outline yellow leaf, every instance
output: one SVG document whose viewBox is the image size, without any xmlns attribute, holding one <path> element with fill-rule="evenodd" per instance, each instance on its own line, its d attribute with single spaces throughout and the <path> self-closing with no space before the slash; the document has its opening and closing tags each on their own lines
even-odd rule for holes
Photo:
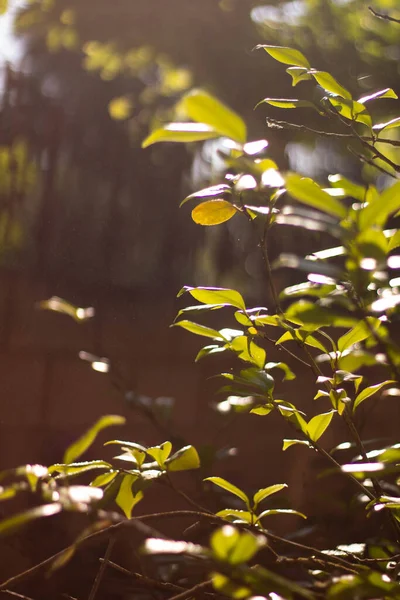
<svg viewBox="0 0 400 600">
<path fill-rule="evenodd" d="M 226 200 L 216 199 L 204 202 L 195 207 L 192 212 L 192 217 L 193 221 L 200 225 L 207 226 L 217 225 L 225 222 L 232 218 L 236 214 L 237 210 L 236 207 Z"/>
</svg>

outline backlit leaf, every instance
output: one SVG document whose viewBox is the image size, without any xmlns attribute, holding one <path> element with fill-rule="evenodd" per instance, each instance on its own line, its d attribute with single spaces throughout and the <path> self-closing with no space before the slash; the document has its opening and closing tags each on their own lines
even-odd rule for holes
<svg viewBox="0 0 400 600">
<path fill-rule="evenodd" d="M 161 468 L 164 468 L 165 461 L 169 456 L 171 452 L 172 448 L 172 443 L 168 441 L 161 444 L 162 445 L 147 448 L 146 452 L 154 459 Z"/>
<path fill-rule="evenodd" d="M 193 446 L 189 445 L 182 448 L 171 456 L 165 461 L 166 469 L 169 471 L 178 471 L 196 469 L 200 467 L 200 459 L 197 450 Z"/>
<path fill-rule="evenodd" d="M 322 71 L 312 70 L 310 73 L 321 87 L 330 94 L 334 94 L 343 98 L 351 100 L 352 98 L 351 93 L 338 83 L 330 73 Z"/>
<path fill-rule="evenodd" d="M 95 440 L 98 434 L 104 429 L 111 426 L 125 424 L 126 419 L 123 417 L 115 415 L 109 415 L 101 418 L 80 438 L 67 449 L 64 455 L 63 462 L 66 463 L 72 463 L 84 453 L 92 444 Z"/>
<path fill-rule="evenodd" d="M 266 488 L 260 489 L 253 497 L 254 506 L 254 510 L 255 510 L 258 504 L 266 498 L 282 490 L 283 489 L 288 487 L 287 484 L 276 484 L 270 486 Z"/>
<path fill-rule="evenodd" d="M 307 519 L 306 515 L 298 511 L 291 509 L 268 509 L 264 511 L 259 515 L 258 514 L 258 519 L 262 519 L 266 516 L 278 515 L 283 514 L 298 516 L 302 518 Z"/>
<path fill-rule="evenodd" d="M 9 518 L 0 521 L 0 535 L 10 533 L 32 521 L 44 517 L 52 516 L 62 511 L 62 504 L 55 501 L 54 503 L 42 505 L 26 511 Z"/>
<path fill-rule="evenodd" d="M 272 57 L 279 62 L 289 65 L 293 66 L 302 67 L 306 69 L 310 69 L 310 65 L 306 57 L 299 51 L 295 49 L 288 47 L 268 45 L 258 45 L 256 49 L 262 48 Z"/>
<path fill-rule="evenodd" d="M 387 122 L 376 124 L 371 128 L 375 131 L 381 131 L 385 129 L 390 129 L 400 127 L 400 117 L 397 117 Z"/>
<path fill-rule="evenodd" d="M 200 225 L 207 226 L 212 226 L 224 223 L 229 220 L 238 212 L 235 206 L 226 200 L 220 199 L 213 199 L 200 204 L 193 209 L 191 215 L 194 222 Z"/>
<path fill-rule="evenodd" d="M 215 515 L 221 517 L 234 522 L 242 522 L 246 523 L 251 524 L 253 520 L 253 514 L 249 511 L 229 509 L 224 509 L 217 512 Z"/>
<path fill-rule="evenodd" d="M 337 343 L 338 349 L 341 353 L 353 345 L 362 341 L 373 335 L 371 331 L 376 331 L 381 324 L 381 320 L 371 317 L 367 317 L 368 323 L 364 321 L 360 321 L 357 325 L 345 334 L 340 337 Z"/>
<path fill-rule="evenodd" d="M 392 380 L 387 380 L 375 385 L 373 385 L 363 389 L 357 396 L 355 399 L 353 407 L 353 411 L 357 410 L 356 409 L 363 401 L 372 396 L 382 389 L 385 386 L 396 382 Z"/>
<path fill-rule="evenodd" d="M 295 99 L 291 99 L 265 98 L 257 104 L 257 108 L 261 104 L 265 103 L 278 108 L 288 109 L 303 108 L 311 108 L 316 109 L 315 105 L 310 101 Z"/>
<path fill-rule="evenodd" d="M 320 414 L 316 416 L 311 419 L 307 426 L 307 432 L 311 440 L 315 443 L 321 437 L 329 425 L 332 419 L 333 415 L 336 411 L 334 410 L 328 411 L 330 412 Z"/>
<path fill-rule="evenodd" d="M 216 330 L 187 320 L 182 320 L 170 326 L 181 327 L 186 330 L 197 335 L 208 337 L 221 341 L 226 341 L 224 337 Z"/>
<path fill-rule="evenodd" d="M 332 197 L 310 178 L 304 178 L 297 174 L 291 173 L 286 178 L 286 189 L 289 194 L 298 201 L 324 212 L 331 214 L 341 219 L 345 217 L 347 213 L 346 207 L 338 200 L 336 198 Z"/>
<path fill-rule="evenodd" d="M 284 451 L 288 449 L 290 447 L 294 445 L 302 445 L 306 446 L 310 449 L 310 442 L 306 440 L 288 439 L 284 439 L 283 441 L 283 445 L 282 450 Z"/>
<path fill-rule="evenodd" d="M 209 477 L 203 481 L 210 481 L 219 487 L 225 490 L 241 499 L 245 503 L 248 508 L 250 508 L 250 504 L 249 499 L 245 493 L 237 487 L 226 480 L 220 477 Z"/>
<path fill-rule="evenodd" d="M 292 85 L 295 86 L 300 82 L 305 80 L 309 80 L 313 78 L 312 77 L 309 73 L 307 68 L 303 67 L 294 66 L 292 67 L 287 67 L 286 71 L 292 78 Z"/>
<path fill-rule="evenodd" d="M 376 92 L 360 97 L 358 100 L 359 103 L 363 104 L 372 100 L 378 99 L 381 98 L 387 98 L 398 99 L 398 97 L 396 93 L 390 88 L 386 88 Z"/>
<path fill-rule="evenodd" d="M 170 123 L 161 128 L 155 130 L 143 141 L 142 148 L 146 148 L 153 144 L 161 142 L 173 142 L 190 143 L 215 138 L 220 136 L 220 134 L 208 125 L 201 123 Z"/>
<path fill-rule="evenodd" d="M 189 118 L 198 123 L 205 124 L 221 135 L 229 138 L 243 145 L 246 141 L 247 135 L 247 128 L 240 116 L 214 97 L 202 90 L 199 89 L 191 91 L 183 97 L 178 106 L 178 110 L 182 110 L 187 114 Z"/>
<path fill-rule="evenodd" d="M 117 505 L 121 508 L 126 517 L 126 518 L 130 519 L 134 507 L 143 497 L 143 492 L 139 491 L 134 494 L 132 490 L 133 485 L 137 479 L 137 476 L 128 474 L 125 474 L 123 478 L 117 495 L 115 501 Z"/>
<path fill-rule="evenodd" d="M 330 104 L 334 107 L 341 116 L 349 120 L 360 122 L 368 126 L 368 127 L 372 127 L 372 120 L 370 115 L 364 105 L 350 99 L 341 98 L 337 97 L 330 97 L 329 100 Z"/>
<path fill-rule="evenodd" d="M 206 287 L 194 287 L 186 286 L 179 292 L 178 297 L 184 293 L 188 292 L 197 300 L 205 304 L 218 304 L 228 306 L 232 306 L 245 311 L 246 307 L 245 303 L 241 294 L 235 290 L 226 288 Z"/>
<path fill-rule="evenodd" d="M 224 196 L 232 193 L 232 187 L 226 184 L 217 184 L 219 185 L 212 186 L 198 191 L 189 195 L 181 202 L 180 207 L 188 201 L 194 199 L 211 198 L 215 199 L 221 196 Z"/>
</svg>

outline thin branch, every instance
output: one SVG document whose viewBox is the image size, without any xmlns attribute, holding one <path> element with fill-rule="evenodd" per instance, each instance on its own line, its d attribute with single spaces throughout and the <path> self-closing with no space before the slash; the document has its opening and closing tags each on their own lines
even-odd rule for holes
<svg viewBox="0 0 400 600">
<path fill-rule="evenodd" d="M 349 133 L 328 132 L 323 130 L 317 130 L 304 125 L 294 123 L 270 118 L 267 118 L 267 125 L 272 128 L 288 129 L 315 134 L 321 137 L 344 139 L 354 138 L 353 134 Z M 391 145 L 395 147 L 400 147 L 400 140 L 392 140 L 388 138 L 374 138 L 370 136 L 359 136 L 363 141 L 370 142 L 374 142 Z"/>
<path fill-rule="evenodd" d="M 111 561 L 108 561 L 108 565 L 109 567 L 134 579 L 143 587 L 155 589 L 162 591 L 169 591 L 175 593 L 180 593 L 186 589 L 173 583 L 165 582 L 161 581 L 150 578 L 141 574 L 132 572 L 125 568 Z M 105 559 L 99 559 L 102 561 Z"/>
<path fill-rule="evenodd" d="M 390 16 L 386 14 L 380 13 L 376 11 L 370 6 L 369 8 L 368 6 L 369 11 L 376 17 L 380 19 L 400 24 L 400 19 L 397 19 Z"/>
<path fill-rule="evenodd" d="M 348 150 L 361 161 L 375 168 L 384 174 L 393 178 L 398 179 L 397 175 L 394 174 L 387 170 L 383 167 L 379 165 L 378 165 L 371 159 L 370 159 L 363 155 L 357 152 L 352 148 L 348 146 Z"/>
<path fill-rule="evenodd" d="M 191 588 L 186 590 L 185 591 L 170 598 L 169 600 L 185 600 L 193 596 L 196 596 L 198 592 L 202 591 L 205 588 L 210 586 L 212 582 L 212 580 L 207 580 L 207 581 L 197 584 Z"/>
<path fill-rule="evenodd" d="M 109 538 L 108 545 L 104 557 L 101 562 L 100 566 L 89 595 L 88 600 L 94 600 L 107 567 L 109 562 L 110 557 L 115 543 L 115 535 Z"/>
<path fill-rule="evenodd" d="M 22 594 L 15 592 L 11 590 L 5 589 L 7 590 L 1 590 L 1 593 L 6 593 L 21 600 L 33 600 L 32 598 Z"/>
<path fill-rule="evenodd" d="M 85 544 L 106 534 L 110 534 L 122 527 L 133 527 L 139 530 L 143 534 L 148 536 L 150 534 L 153 538 L 155 533 L 160 537 L 167 537 L 149 528 L 144 521 L 148 521 L 181 517 L 196 517 L 200 518 L 205 516 L 217 523 L 222 520 L 215 516 L 197 511 L 181 510 L 167 512 L 153 513 L 136 517 L 127 520 L 117 513 L 115 518 L 121 519 L 115 523 L 106 528 L 94 532 L 68 546 L 57 553 L 28 569 L 8 579 L 0 584 L 0 592 L 36 574 L 46 567 L 50 567 L 54 561 L 63 556 L 65 552 L 73 548 L 75 549 Z"/>
</svg>

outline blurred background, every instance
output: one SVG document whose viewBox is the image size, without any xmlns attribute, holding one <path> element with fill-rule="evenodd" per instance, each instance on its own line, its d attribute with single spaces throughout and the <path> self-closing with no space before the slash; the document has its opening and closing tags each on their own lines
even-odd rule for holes
<svg viewBox="0 0 400 600">
<path fill-rule="evenodd" d="M 293 46 L 302 50 L 314 67 L 332 72 L 339 81 L 357 95 L 388 86 L 400 94 L 399 77 L 400 53 L 398 29 L 390 22 L 374 17 L 363 0 L 279 0 L 262 3 L 258 0 L 117 0 L 9 0 L 0 22 L 0 467 L 60 460 L 65 447 L 97 417 L 107 413 L 126 414 L 128 421 L 124 435 L 137 442 L 158 443 L 170 436 L 220 451 L 234 446 L 238 449 L 227 454 L 224 476 L 235 481 L 251 459 L 254 468 L 245 468 L 248 488 L 274 483 L 283 470 L 299 505 L 304 500 L 305 478 L 309 457 L 300 448 L 295 470 L 290 456 L 282 455 L 273 415 L 268 422 L 250 415 L 226 428 L 211 408 L 217 383 L 207 377 L 218 370 L 214 363 L 192 364 L 200 341 L 169 328 L 180 305 L 174 296 L 183 285 L 239 286 L 248 301 L 269 304 L 257 255 L 257 240 L 236 220 L 207 232 L 191 221 L 188 207 L 177 209 L 186 194 L 217 179 L 221 169 L 215 140 L 189 148 L 166 143 L 142 150 L 140 144 L 151 128 L 173 117 L 173 107 L 182 94 L 193 86 L 205 88 L 241 114 L 248 124 L 251 139 L 268 138 L 270 155 L 280 166 L 322 179 L 335 171 L 357 180 L 361 178 L 361 166 L 339 145 L 303 132 L 267 128 L 266 116 L 322 129 L 326 124 L 313 111 L 285 111 L 255 104 L 264 97 L 310 97 L 308 82 L 293 89 L 283 67 L 253 47 L 261 43 Z M 39 310 L 37 304 L 55 295 L 78 307 L 93 307 L 95 315 L 79 324 L 66 315 Z M 273 256 L 300 244 L 306 250 L 318 246 L 318 238 L 302 239 L 280 230 L 273 243 Z M 375 0 L 374 8 L 400 18 L 398 0 Z M 389 99 L 384 118 L 398 115 L 398 102 Z M 293 391 L 308 388 L 308 375 L 303 373 L 293 385 Z M 268 471 L 260 470 L 257 456 L 268 456 Z M 257 443 L 249 449 L 249 430 Z"/>
</svg>

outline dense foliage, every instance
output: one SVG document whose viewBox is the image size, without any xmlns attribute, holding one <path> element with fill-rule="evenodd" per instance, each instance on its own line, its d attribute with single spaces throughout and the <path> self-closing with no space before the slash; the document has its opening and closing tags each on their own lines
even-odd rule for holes
<svg viewBox="0 0 400 600">
<path fill-rule="evenodd" d="M 191 194 L 181 203 L 190 205 L 194 223 L 210 228 L 239 218 L 248 226 L 263 261 L 265 306 L 250 306 L 241 291 L 226 288 L 185 286 L 178 294 L 191 300 L 178 314 L 174 325 L 206 339 L 195 360 L 208 359 L 216 354 L 231 353 L 233 369 L 221 374 L 223 399 L 216 407 L 221 414 L 248 413 L 263 419 L 268 433 L 268 415 L 274 413 L 294 431 L 292 437 L 282 439 L 282 450 L 295 453 L 300 445 L 321 456 L 325 466 L 350 481 L 349 496 L 362 523 L 371 523 L 374 531 L 367 541 L 325 548 L 302 544 L 268 529 L 279 515 L 291 515 L 301 521 L 307 516 L 293 508 L 282 508 L 274 497 L 287 486 L 280 482 L 249 494 L 232 483 L 211 473 L 203 480 L 227 493 L 227 506 L 216 511 L 187 495 L 175 482 L 175 472 L 200 469 L 200 456 L 191 444 L 174 450 L 170 441 L 149 448 L 132 441 L 113 439 L 105 444 L 119 447 L 113 460 L 80 461 L 101 430 L 124 422 L 112 414 L 101 419 L 66 451 L 61 463 L 49 466 L 27 465 L 2 475 L 1 501 L 31 492 L 37 505 L 0 522 L 0 534 L 7 534 L 36 519 L 75 511 L 89 516 L 87 527 L 71 546 L 46 562 L 53 571 L 63 567 L 88 539 L 108 538 L 108 547 L 90 594 L 90 600 L 100 591 L 105 569 L 110 563 L 117 530 L 134 527 L 146 538 L 139 551 L 146 557 L 146 576 L 135 571 L 130 576 L 145 580 L 142 589 L 171 598 L 188 598 L 202 595 L 243 599 L 259 596 L 273 600 L 281 598 L 400 598 L 399 568 L 400 538 L 399 442 L 365 444 L 357 424 L 371 398 L 379 398 L 379 410 L 384 411 L 387 398 L 400 396 L 400 349 L 396 341 L 400 300 L 399 256 L 400 164 L 398 157 L 400 116 L 377 121 L 383 104 L 399 100 L 392 87 L 355 93 L 299 50 L 288 46 L 261 45 L 257 51 L 283 65 L 294 86 L 308 85 L 308 98 L 265 98 L 259 103 L 289 111 L 312 110 L 323 125 L 318 129 L 288 121 L 269 119 L 269 124 L 292 132 L 301 129 L 314 136 L 346 143 L 349 154 L 360 162 L 364 182 L 356 182 L 335 171 L 321 184 L 299 173 L 282 170 L 270 157 L 267 139 L 249 139 L 247 126 L 239 115 L 202 88 L 185 93 L 175 107 L 176 120 L 154 128 L 143 143 L 143 149 L 160 142 L 196 143 L 216 139 L 223 164 L 211 186 Z M 291 227 L 316 236 L 318 248 L 308 253 L 284 253 L 271 262 L 270 232 Z M 160 512 L 137 516 L 134 510 L 139 501 L 145 505 L 147 489 L 154 485 L 168 486 L 183 496 L 192 510 Z M 305 414 L 303 397 L 291 397 L 285 386 L 298 375 L 292 364 L 311 372 L 314 383 L 315 414 Z M 190 519 L 191 527 L 172 540 L 145 523 L 174 517 Z M 80 321 L 92 316 L 84 309 L 75 307 L 53 297 L 42 308 L 63 312 Z M 339 421 L 343 423 L 348 434 L 336 448 L 327 447 L 322 436 Z M 276 287 L 274 275 L 282 269 L 293 270 L 299 282 L 281 290 Z M 221 309 L 226 315 L 226 326 L 216 329 L 199 318 Z M 268 360 L 273 346 L 290 356 L 290 364 Z M 26 572 L 1 585 L 2 591 L 23 582 Z M 107 371 L 107 365 L 97 357 L 88 357 L 95 369 Z M 385 21 L 391 17 L 374 13 L 373 18 Z M 201 541 L 195 536 L 201 527 Z"/>
</svg>

